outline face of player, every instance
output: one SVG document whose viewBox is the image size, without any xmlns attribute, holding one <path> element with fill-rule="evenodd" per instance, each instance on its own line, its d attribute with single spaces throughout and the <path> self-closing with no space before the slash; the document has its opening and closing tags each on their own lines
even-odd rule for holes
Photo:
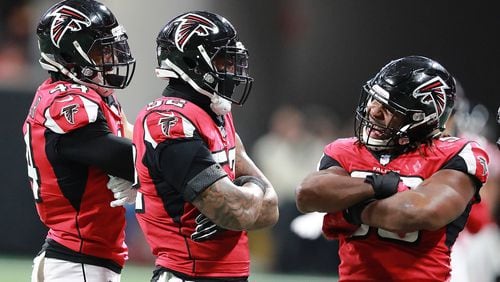
<svg viewBox="0 0 500 282">
<path fill-rule="evenodd" d="M 125 88 L 132 77 L 135 66 L 135 61 L 131 55 L 127 42 L 125 39 L 105 44 L 101 44 L 101 42 L 96 42 L 89 52 L 89 56 L 95 66 L 89 68 L 93 71 L 87 76 L 98 86 L 104 88 Z"/>
<path fill-rule="evenodd" d="M 100 50 L 98 49 L 93 49 L 90 54 L 89 54 L 92 60 L 94 61 L 96 66 L 103 66 L 112 64 L 116 61 L 117 61 L 116 57 L 113 53 L 111 46 L 107 45 L 109 46 L 103 46 Z"/>
<path fill-rule="evenodd" d="M 235 72 L 235 65 L 234 60 L 228 57 L 224 56 L 218 56 L 214 58 L 213 62 L 218 72 L 224 72 L 230 74 L 234 74 Z"/>
<path fill-rule="evenodd" d="M 394 131 L 400 129 L 403 123 L 403 116 L 397 113 L 393 112 L 383 105 L 382 103 L 375 99 L 371 99 L 367 105 L 367 112 L 369 121 L 375 125 L 373 129 L 369 131 L 369 136 L 370 138 L 382 140 L 391 138 Z M 386 130 L 391 129 L 393 130 Z"/>
</svg>

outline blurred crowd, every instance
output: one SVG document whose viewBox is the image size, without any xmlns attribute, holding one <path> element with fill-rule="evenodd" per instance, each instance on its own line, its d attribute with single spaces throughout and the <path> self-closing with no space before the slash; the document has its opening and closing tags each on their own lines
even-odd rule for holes
<svg viewBox="0 0 500 282">
<path fill-rule="evenodd" d="M 34 48 L 32 43 L 33 35 L 33 14 L 32 7 L 29 0 L 20 0 L 18 1 L 8 0 L 0 2 L 0 84 L 8 84 L 10 85 L 19 83 L 26 76 L 22 75 L 31 71 L 31 67 L 36 63 L 37 59 L 34 58 L 33 53 Z"/>
</svg>

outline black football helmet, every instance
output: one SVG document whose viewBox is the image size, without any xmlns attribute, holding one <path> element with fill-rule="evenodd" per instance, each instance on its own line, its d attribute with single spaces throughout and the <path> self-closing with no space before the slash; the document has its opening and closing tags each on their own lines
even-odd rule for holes
<svg viewBox="0 0 500 282">
<path fill-rule="evenodd" d="M 236 30 L 228 20 L 221 16 L 210 12 L 202 11 L 193 11 L 178 16 L 166 24 L 159 33 L 157 37 L 157 52 L 158 66 L 156 70 L 156 75 L 161 78 L 174 78 L 181 79 L 188 83 L 198 92 L 212 98 L 216 95 L 241 106 L 246 100 L 250 92 L 253 80 L 248 74 L 248 51 L 238 39 Z"/>
<path fill-rule="evenodd" d="M 130 51 L 125 30 L 118 22 L 114 15 L 105 5 L 93 0 L 66 0 L 53 5 L 42 17 L 37 28 L 38 42 L 41 55 L 40 64 L 46 70 L 60 73 L 77 83 L 87 85 L 95 89 L 100 87 L 116 89 L 124 89 L 130 82 L 135 69 L 135 61 Z"/>
<path fill-rule="evenodd" d="M 445 128 L 445 124 L 453 109 L 455 97 L 455 80 L 445 68 L 435 61 L 421 56 L 408 56 L 390 62 L 379 71 L 376 75 L 363 86 L 359 103 L 356 111 L 355 132 L 358 140 L 372 150 L 388 150 L 401 149 L 405 150 L 432 138 L 438 137 Z M 396 128 L 377 125 L 370 121 L 367 111 L 367 106 L 373 98 L 402 119 L 402 125 Z M 382 140 L 370 137 L 371 130 L 382 132 L 381 136 L 388 136 Z"/>
</svg>

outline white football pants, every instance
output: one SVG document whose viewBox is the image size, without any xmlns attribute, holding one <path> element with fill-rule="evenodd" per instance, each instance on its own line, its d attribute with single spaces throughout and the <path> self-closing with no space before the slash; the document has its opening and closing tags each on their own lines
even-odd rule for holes
<svg viewBox="0 0 500 282">
<path fill-rule="evenodd" d="M 31 278 L 31 282 L 120 282 L 121 275 L 109 269 L 104 267 L 80 263 L 78 263 L 52 258 L 45 258 L 45 252 L 43 252 L 34 259 L 33 269 Z"/>
</svg>

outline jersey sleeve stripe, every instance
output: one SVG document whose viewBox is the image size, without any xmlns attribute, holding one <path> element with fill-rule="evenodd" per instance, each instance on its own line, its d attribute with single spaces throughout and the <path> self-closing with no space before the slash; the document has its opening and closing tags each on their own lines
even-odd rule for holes
<svg viewBox="0 0 500 282">
<path fill-rule="evenodd" d="M 189 120 L 183 117 L 181 117 L 182 119 L 183 132 L 186 137 L 192 137 L 194 136 L 194 132 L 196 128 L 194 126 Z"/>
<path fill-rule="evenodd" d="M 99 108 L 99 107 L 95 102 L 88 99 L 82 96 L 80 96 L 81 99 L 84 105 L 86 112 L 88 116 L 89 120 L 90 123 L 95 122 L 97 119 Z"/>
<path fill-rule="evenodd" d="M 45 126 L 46 127 L 56 133 L 60 134 L 64 134 L 65 132 L 55 121 L 52 117 L 50 113 L 50 108 L 47 108 L 45 111 L 45 116 L 46 120 L 44 124 Z"/>
<path fill-rule="evenodd" d="M 147 123 L 147 118 L 146 118 L 143 120 L 144 136 L 145 134 L 144 139 L 145 141 L 150 143 L 153 147 L 155 150 L 158 145 L 158 144 L 151 135 L 148 124 Z"/>
<path fill-rule="evenodd" d="M 460 151 L 459 156 L 464 160 L 467 167 L 467 172 L 471 175 L 475 175 L 476 173 L 476 160 L 474 155 L 472 151 L 472 147 L 470 143 L 469 143 Z"/>
</svg>

